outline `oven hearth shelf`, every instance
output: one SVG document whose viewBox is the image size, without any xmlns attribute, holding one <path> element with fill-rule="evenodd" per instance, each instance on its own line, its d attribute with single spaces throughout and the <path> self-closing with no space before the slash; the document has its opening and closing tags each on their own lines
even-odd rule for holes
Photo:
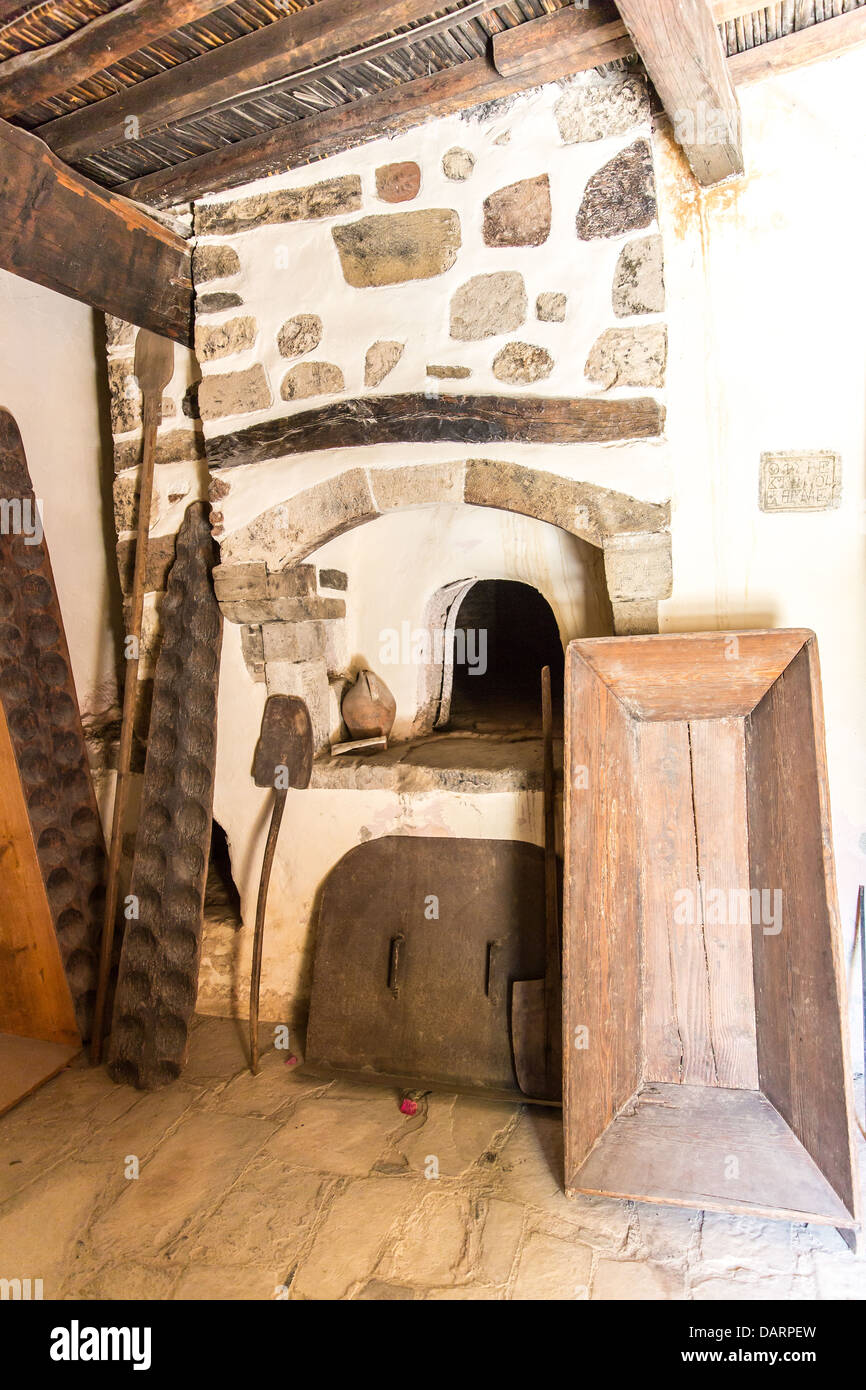
<svg viewBox="0 0 866 1390">
<path fill-rule="evenodd" d="M 436 790 L 473 792 L 542 791 L 542 742 L 540 736 L 500 733 L 496 735 L 454 731 L 394 743 L 383 752 L 368 756 L 341 755 L 319 758 L 314 762 L 311 787 L 331 790 L 386 789 L 404 792 Z M 556 764 L 561 767 L 560 744 L 555 750 Z"/>
</svg>

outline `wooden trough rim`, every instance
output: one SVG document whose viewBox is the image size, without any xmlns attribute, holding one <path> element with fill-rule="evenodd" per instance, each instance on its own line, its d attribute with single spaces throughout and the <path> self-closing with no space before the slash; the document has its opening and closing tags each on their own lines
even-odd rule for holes
<svg viewBox="0 0 866 1390">
<path fill-rule="evenodd" d="M 693 720 L 748 716 L 804 645 L 816 643 L 814 631 L 805 628 L 753 629 L 606 637 L 574 640 L 567 651 L 588 666 L 632 718 L 642 721 Z M 695 643 L 719 647 L 719 666 L 708 667 L 705 651 L 697 663 Z"/>
</svg>

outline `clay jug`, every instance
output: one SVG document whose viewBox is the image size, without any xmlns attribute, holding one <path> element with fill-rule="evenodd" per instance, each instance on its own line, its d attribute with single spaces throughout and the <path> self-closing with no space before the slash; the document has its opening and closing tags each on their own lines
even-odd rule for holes
<svg viewBox="0 0 866 1390">
<path fill-rule="evenodd" d="M 396 713 L 396 701 L 385 683 L 371 670 L 362 668 L 353 684 L 346 692 L 342 700 L 342 716 L 351 738 L 359 739 L 383 736 L 387 738 L 393 726 Z"/>
</svg>

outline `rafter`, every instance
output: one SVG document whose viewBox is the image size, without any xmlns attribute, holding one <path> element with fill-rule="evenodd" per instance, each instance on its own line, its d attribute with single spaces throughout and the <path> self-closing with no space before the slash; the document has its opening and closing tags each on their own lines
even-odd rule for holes
<svg viewBox="0 0 866 1390">
<path fill-rule="evenodd" d="M 0 64 L 0 116 L 7 116 L 65 91 L 173 30 L 204 17 L 225 5 L 226 0 L 163 0 L 129 0 L 125 4 L 91 21 L 59 41 L 18 55 Z"/>
<path fill-rule="evenodd" d="M 133 128 L 138 138 L 159 127 L 187 118 L 227 99 L 237 101 L 243 93 L 272 82 L 430 16 L 431 0 L 332 0 L 317 0 L 317 3 L 138 84 L 117 95 L 43 125 L 38 133 L 63 159 L 77 158 L 122 142 Z"/>
<path fill-rule="evenodd" d="M 729 57 L 727 67 L 736 86 L 746 85 L 774 75 L 780 75 L 825 59 L 833 58 L 866 44 L 866 6 L 826 20 L 754 48 Z"/>
</svg>

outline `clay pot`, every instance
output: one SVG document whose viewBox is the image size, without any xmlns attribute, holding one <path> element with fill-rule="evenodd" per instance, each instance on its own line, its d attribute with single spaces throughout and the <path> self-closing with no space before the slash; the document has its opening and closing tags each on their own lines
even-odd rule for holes
<svg viewBox="0 0 866 1390">
<path fill-rule="evenodd" d="M 396 701 L 385 683 L 372 670 L 362 669 L 353 684 L 343 696 L 341 709 L 344 722 L 351 738 L 358 739 L 389 736 L 396 716 Z"/>
</svg>

